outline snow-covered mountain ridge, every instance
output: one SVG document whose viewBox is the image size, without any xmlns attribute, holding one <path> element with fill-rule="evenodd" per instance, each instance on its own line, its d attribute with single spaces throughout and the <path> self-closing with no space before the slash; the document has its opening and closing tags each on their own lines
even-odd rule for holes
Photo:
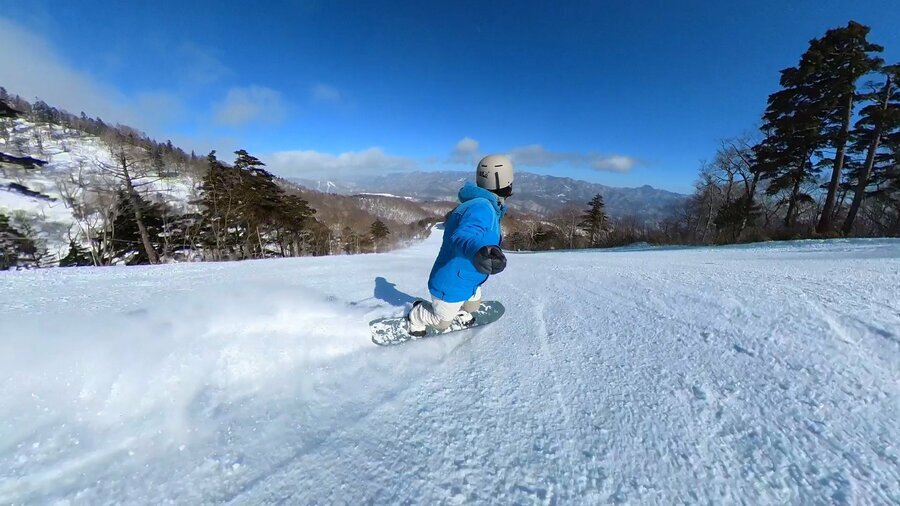
<svg viewBox="0 0 900 506">
<path fill-rule="evenodd" d="M 632 188 L 615 187 L 570 178 L 545 175 L 518 170 L 514 190 L 515 197 L 508 201 L 510 208 L 542 216 L 549 216 L 568 207 L 583 208 L 598 192 L 604 196 L 608 211 L 613 218 L 633 217 L 645 223 L 656 223 L 669 216 L 676 207 L 685 201 L 686 196 L 676 193 L 647 186 Z M 454 171 L 431 171 L 390 174 L 352 179 L 345 181 L 318 181 L 295 179 L 297 183 L 307 187 L 343 194 L 374 193 L 387 193 L 424 200 L 442 200 L 453 199 L 463 182 L 471 177 L 469 173 Z"/>
<path fill-rule="evenodd" d="M 485 294 L 508 307 L 503 320 L 483 328 L 387 349 L 370 343 L 367 321 L 403 312 L 416 297 L 426 295 L 425 281 L 441 239 L 439 233 L 413 247 L 388 254 L 133 267 L 125 269 L 74 268 L 0 273 L 0 461 L 0 503 L 234 504 L 395 503 L 559 503 L 888 504 L 900 501 L 900 300 L 900 240 L 843 240 L 726 247 L 510 254 L 508 270 L 486 282 Z"/>
</svg>

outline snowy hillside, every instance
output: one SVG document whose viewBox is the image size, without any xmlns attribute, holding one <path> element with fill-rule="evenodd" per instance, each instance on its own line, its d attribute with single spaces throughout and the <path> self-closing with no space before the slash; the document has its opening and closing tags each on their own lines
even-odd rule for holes
<svg viewBox="0 0 900 506">
<path fill-rule="evenodd" d="M 389 254 L 97 269 L 82 268 L 0 273 L 0 503 L 145 504 L 501 503 L 762 504 L 883 504 L 900 502 L 900 240 L 808 242 L 706 249 L 510 254 L 509 268 L 486 285 L 486 295 L 507 305 L 503 320 L 482 329 L 383 349 L 369 341 L 367 321 L 400 312 L 425 291 L 425 280 L 440 241 L 439 232 L 414 247 Z"/>
<path fill-rule="evenodd" d="M 388 194 L 363 194 L 354 196 L 360 208 L 382 219 L 408 224 L 418 221 L 439 218 L 444 219 L 437 214 L 426 209 L 420 204 L 413 201 L 409 198 L 399 197 Z"/>
<path fill-rule="evenodd" d="M 0 213 L 13 217 L 17 223 L 33 227 L 49 254 L 48 263 L 56 262 L 68 253 L 70 238 L 86 244 L 84 229 L 100 218 L 90 211 L 81 214 L 73 208 L 72 201 L 80 202 L 91 199 L 84 187 L 115 186 L 107 181 L 113 178 L 102 168 L 117 166 L 107 143 L 99 137 L 59 125 L 35 123 L 24 119 L 1 120 L 7 131 L 0 138 L 0 151 L 18 156 L 28 156 L 48 163 L 43 166 L 30 169 L 12 165 L 0 164 Z M 169 167 L 171 172 L 161 177 L 155 173 L 144 178 L 135 178 L 135 184 L 141 186 L 143 194 L 152 200 L 165 203 L 184 212 L 191 207 L 188 203 L 196 182 L 186 173 L 178 175 L 175 167 Z M 15 190 L 16 184 L 40 195 Z"/>
</svg>

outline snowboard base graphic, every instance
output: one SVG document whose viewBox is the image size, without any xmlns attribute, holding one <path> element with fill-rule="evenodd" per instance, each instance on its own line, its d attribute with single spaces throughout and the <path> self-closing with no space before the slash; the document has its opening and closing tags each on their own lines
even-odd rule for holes
<svg viewBox="0 0 900 506">
<path fill-rule="evenodd" d="M 429 328 L 427 334 L 422 337 L 411 336 L 407 331 L 405 317 L 390 317 L 377 319 L 370 322 L 373 343 L 383 346 L 400 344 L 408 341 L 428 338 L 480 327 L 494 322 L 500 319 L 506 310 L 499 301 L 482 301 L 480 309 L 472 313 L 475 317 L 475 323 L 467 328 L 455 323 L 445 331 L 439 332 Z"/>
</svg>

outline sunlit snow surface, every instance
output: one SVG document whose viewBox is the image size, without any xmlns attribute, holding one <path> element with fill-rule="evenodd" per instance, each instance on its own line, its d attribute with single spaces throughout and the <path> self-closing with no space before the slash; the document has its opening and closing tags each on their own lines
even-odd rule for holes
<svg viewBox="0 0 900 506">
<path fill-rule="evenodd" d="M 900 240 L 812 242 L 705 249 L 627 249 L 619 251 L 511 254 L 507 271 L 486 283 L 485 294 L 507 306 L 503 320 L 481 329 L 384 349 L 371 344 L 367 323 L 377 317 L 401 313 L 414 297 L 426 295 L 425 281 L 441 237 L 440 232 L 417 246 L 390 254 L 152 267 L 57 269 L 0 274 L 0 503 L 151 504 L 469 503 L 473 502 L 520 503 L 893 503 L 900 496 Z"/>
</svg>

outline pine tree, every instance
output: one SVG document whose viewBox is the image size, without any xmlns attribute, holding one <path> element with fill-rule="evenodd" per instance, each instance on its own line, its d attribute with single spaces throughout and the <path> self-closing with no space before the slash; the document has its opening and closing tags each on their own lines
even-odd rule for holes
<svg viewBox="0 0 900 506">
<path fill-rule="evenodd" d="M 112 131 L 107 139 L 110 156 L 116 163 L 112 164 L 100 163 L 102 170 L 118 182 L 118 187 L 124 190 L 119 194 L 132 201 L 128 209 L 134 214 L 133 219 L 138 228 L 140 236 L 140 243 L 144 249 L 143 255 L 152 264 L 159 263 L 159 257 L 153 246 L 146 221 L 142 215 L 145 206 L 141 204 L 142 198 L 138 189 L 147 183 L 149 168 L 148 164 L 149 154 L 137 132 L 119 125 L 118 130 Z"/>
<path fill-rule="evenodd" d="M 201 182 L 199 190 L 199 198 L 197 202 L 201 208 L 201 218 L 202 222 L 201 243 L 206 249 L 212 251 L 212 259 L 221 259 L 224 254 L 224 231 L 228 229 L 226 223 L 223 227 L 222 213 L 219 206 L 227 201 L 221 197 L 224 190 L 224 183 L 223 168 L 217 159 L 216 151 L 212 150 L 207 156 L 207 163 L 206 172 Z"/>
<path fill-rule="evenodd" d="M 0 270 L 7 270 L 17 267 L 28 267 L 36 265 L 37 248 L 34 242 L 27 235 L 10 224 L 8 217 L 0 212 Z"/>
<path fill-rule="evenodd" d="M 243 211 L 243 205 L 238 194 L 240 184 L 238 171 L 219 162 L 213 149 L 207 156 L 207 172 L 201 183 L 199 203 L 202 209 L 203 231 L 201 235 L 201 243 L 210 252 L 213 259 L 224 259 L 233 256 L 237 247 L 243 242 L 242 237 L 244 233 L 240 218 Z"/>
<path fill-rule="evenodd" d="M 745 194 L 735 200 L 725 203 L 718 211 L 714 220 L 717 230 L 728 233 L 730 242 L 737 241 L 741 233 L 746 226 L 753 225 L 759 214 L 759 209 L 750 196 Z"/>
<path fill-rule="evenodd" d="M 266 255 L 263 237 L 268 227 L 275 223 L 277 213 L 282 202 L 284 193 L 275 182 L 272 174 L 262 168 L 265 164 L 244 150 L 235 151 L 237 157 L 234 164 L 234 169 L 238 171 L 238 177 L 240 184 L 238 196 L 242 204 L 241 220 L 247 232 L 245 240 L 247 254 L 252 257 L 261 257 Z"/>
<path fill-rule="evenodd" d="M 117 193 L 115 219 L 108 225 L 112 230 L 103 236 L 109 237 L 110 244 L 103 245 L 102 250 L 107 252 L 109 263 L 125 260 L 127 265 L 158 263 L 158 256 L 157 251 L 160 247 L 160 233 L 164 230 L 163 209 L 161 204 L 149 202 L 138 195 L 129 196 L 127 191 L 122 190 Z M 135 217 L 138 213 L 132 208 L 136 203 L 139 207 L 142 221 L 140 225 Z M 147 252 L 147 244 L 154 253 L 153 262 Z"/>
<path fill-rule="evenodd" d="M 878 192 L 878 196 L 893 207 L 893 215 L 886 224 L 887 233 L 896 236 L 900 236 L 900 143 L 899 141 L 894 151 L 894 166 L 885 172 L 883 179 L 884 185 Z"/>
<path fill-rule="evenodd" d="M 609 230 L 608 218 L 603 207 L 605 207 L 602 196 L 598 192 L 588 205 L 589 207 L 582 216 L 582 220 L 579 226 L 583 229 L 588 232 L 591 246 L 596 246 L 601 233 Z"/>
<path fill-rule="evenodd" d="M 858 153 L 865 153 L 865 160 L 853 174 L 856 181 L 852 203 L 841 230 L 845 235 L 850 233 L 860 207 L 866 195 L 866 190 L 873 181 L 878 182 L 881 174 L 885 173 L 893 159 L 891 145 L 900 135 L 900 87 L 897 82 L 900 78 L 900 65 L 892 65 L 884 69 L 885 80 L 880 89 L 871 93 L 861 95 L 861 100 L 869 102 L 860 112 L 860 118 L 856 123 L 853 135 L 855 140 L 851 149 Z"/>
<path fill-rule="evenodd" d="M 757 161 L 756 170 L 764 180 L 769 180 L 768 194 L 772 195 L 787 192 L 788 209 L 784 220 L 786 226 L 793 227 L 800 203 L 813 201 L 812 197 L 802 191 L 804 183 L 814 183 L 824 167 L 831 166 L 832 171 L 824 208 L 817 227 L 821 233 L 830 229 L 838 185 L 843 169 L 855 94 L 856 80 L 880 65 L 880 59 L 871 57 L 868 53 L 882 51 L 881 47 L 867 42 L 868 27 L 852 21 L 846 27 L 829 30 L 823 38 L 810 41 L 809 49 L 803 54 L 798 65 L 782 70 L 780 82 L 782 89 L 770 95 L 761 129 L 767 137 L 754 149 Z M 834 149 L 835 157 L 830 160 L 824 156 L 825 149 Z"/>
<path fill-rule="evenodd" d="M 763 117 L 764 123 L 761 129 L 767 137 L 753 148 L 755 161 L 754 172 L 758 173 L 760 180 L 768 181 L 767 195 L 786 193 L 788 206 L 784 221 L 786 227 L 794 227 L 798 207 L 801 202 L 812 202 L 812 198 L 802 191 L 804 183 L 813 182 L 822 168 L 813 164 L 812 157 L 821 144 L 820 133 L 824 123 L 824 113 L 814 105 L 817 99 L 811 88 L 803 85 L 798 68 L 789 68 L 782 71 L 780 83 L 783 89 L 770 95 L 767 108 Z"/>
<path fill-rule="evenodd" d="M 241 258 L 257 258 L 275 254 L 284 256 L 300 255 L 307 245 L 315 212 L 301 196 L 288 194 L 279 186 L 272 174 L 265 170 L 262 162 L 244 150 L 239 150 L 233 167 L 226 166 L 218 161 L 213 150 L 207 158 L 208 168 L 200 189 L 200 202 L 204 225 L 203 244 L 212 251 L 215 259 L 237 256 Z"/>
<path fill-rule="evenodd" d="M 377 221 L 373 222 L 370 228 L 370 233 L 372 241 L 377 249 L 378 244 L 390 234 L 389 228 L 380 220 L 375 220 Z"/>
<path fill-rule="evenodd" d="M 162 155 L 162 151 L 158 145 L 150 149 L 149 154 L 151 167 L 154 175 L 161 178 L 168 176 Z"/>
<path fill-rule="evenodd" d="M 69 250 L 67 255 L 59 261 L 59 266 L 63 267 L 90 266 L 94 265 L 90 252 L 75 241 L 70 241 Z"/>
<path fill-rule="evenodd" d="M 273 228 L 273 235 L 281 250 L 282 256 L 298 256 L 302 254 L 304 249 L 309 246 L 310 238 L 317 223 L 314 217 L 316 211 L 309 206 L 308 202 L 298 195 L 286 194 L 281 197 L 279 206 L 275 215 L 275 220 Z"/>
<path fill-rule="evenodd" d="M 839 183 L 843 172 L 856 94 L 856 83 L 863 76 L 878 68 L 884 61 L 869 54 L 883 51 L 883 47 L 866 41 L 870 28 L 851 20 L 846 27 L 828 30 L 823 38 L 811 40 L 809 52 L 805 57 L 809 59 L 806 66 L 800 66 L 807 74 L 804 80 L 808 85 L 819 88 L 821 106 L 826 112 L 823 137 L 828 146 L 834 150 L 834 159 L 825 159 L 833 167 L 824 205 L 816 228 L 821 234 L 830 231 Z"/>
</svg>

